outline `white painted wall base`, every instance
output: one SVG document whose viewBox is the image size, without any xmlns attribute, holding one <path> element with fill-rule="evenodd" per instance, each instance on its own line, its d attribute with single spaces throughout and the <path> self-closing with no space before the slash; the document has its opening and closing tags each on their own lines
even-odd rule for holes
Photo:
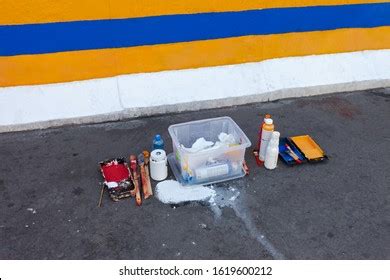
<svg viewBox="0 0 390 280">
<path fill-rule="evenodd" d="M 75 82 L 33 86 L 8 87 L 0 88 L 0 132 L 45 128 L 62 125 L 120 120 L 140 116 L 221 107 L 288 98 L 383 87 L 390 87 L 390 50 L 378 50 L 347 53 L 275 59 L 254 63 L 152 73 L 137 74 Z"/>
</svg>

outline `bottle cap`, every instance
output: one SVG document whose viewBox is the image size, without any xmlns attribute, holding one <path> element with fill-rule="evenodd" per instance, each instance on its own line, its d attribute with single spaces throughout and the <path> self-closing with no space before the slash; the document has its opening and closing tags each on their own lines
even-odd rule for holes
<svg viewBox="0 0 390 280">
<path fill-rule="evenodd" d="M 160 139 L 161 141 L 161 135 L 157 134 L 156 136 L 155 134 L 155 140 L 159 141 Z"/>
<path fill-rule="evenodd" d="M 272 124 L 273 124 L 273 120 L 269 118 L 265 119 L 265 124 L 269 125 Z"/>
<path fill-rule="evenodd" d="M 264 118 L 265 119 L 271 119 L 271 115 L 270 114 L 266 114 Z"/>
</svg>

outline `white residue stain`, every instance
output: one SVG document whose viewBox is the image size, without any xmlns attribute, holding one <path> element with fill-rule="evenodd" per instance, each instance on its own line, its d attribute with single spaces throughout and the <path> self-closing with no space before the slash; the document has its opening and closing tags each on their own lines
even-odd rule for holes
<svg viewBox="0 0 390 280">
<path fill-rule="evenodd" d="M 222 215 L 222 211 L 221 209 L 225 207 L 229 207 L 232 208 L 235 203 L 236 199 L 240 196 L 240 192 L 236 189 L 238 188 L 231 187 L 225 188 L 227 187 L 220 187 L 218 188 L 214 188 L 215 192 L 216 190 L 216 195 L 212 197 L 209 201 L 210 207 L 213 212 L 214 212 L 215 218 L 219 219 Z"/>
<path fill-rule="evenodd" d="M 222 208 L 228 207 L 233 209 L 237 217 L 241 219 L 247 229 L 252 237 L 257 241 L 276 259 L 285 259 L 284 255 L 279 252 L 256 226 L 251 215 L 249 210 L 246 207 L 244 201 L 238 188 L 230 186 L 227 189 L 225 185 L 215 189 L 217 194 L 213 199 L 215 203 L 209 204 L 214 213 L 217 219 L 221 218 L 222 214 Z"/>
<path fill-rule="evenodd" d="M 236 199 L 239 195 L 239 193 L 236 194 L 229 198 L 230 202 L 231 201 L 237 200 Z"/>
<path fill-rule="evenodd" d="M 208 226 L 204 223 L 199 224 L 200 227 L 204 229 L 208 228 L 206 227 Z"/>
<path fill-rule="evenodd" d="M 38 212 L 33 208 L 27 208 L 26 210 L 32 213 L 32 214 L 36 214 Z"/>
<path fill-rule="evenodd" d="M 253 238 L 254 238 L 276 259 L 285 259 L 285 256 L 274 247 L 272 243 L 268 240 L 262 232 L 257 228 L 249 211 L 241 205 L 239 204 L 234 204 L 233 207 L 232 207 L 237 217 L 238 217 L 244 222 L 245 226 Z"/>
<path fill-rule="evenodd" d="M 216 219 L 220 219 L 222 216 L 222 209 L 226 207 L 232 208 L 238 218 L 242 221 L 252 237 L 258 242 L 276 259 L 285 259 L 284 255 L 277 250 L 273 245 L 256 226 L 251 215 L 249 210 L 245 206 L 240 192 L 237 187 L 215 186 L 203 186 L 199 185 L 193 186 L 183 186 L 175 180 L 167 180 L 157 184 L 156 191 L 156 196 L 161 202 L 169 204 L 180 204 L 186 202 L 207 202 L 213 212 Z M 202 228 L 207 228 L 207 225 L 202 223 L 198 225 Z M 180 251 L 175 256 L 180 256 Z M 193 245 L 197 244 L 192 240 Z"/>
</svg>

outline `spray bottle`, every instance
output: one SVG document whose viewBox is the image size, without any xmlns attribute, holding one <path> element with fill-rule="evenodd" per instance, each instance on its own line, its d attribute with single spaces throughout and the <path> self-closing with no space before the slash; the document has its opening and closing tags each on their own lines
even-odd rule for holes
<svg viewBox="0 0 390 280">
<path fill-rule="evenodd" d="M 267 119 L 270 119 L 271 117 L 271 115 L 270 114 L 266 114 L 264 117 L 264 118 L 260 126 L 259 127 L 258 140 L 256 149 L 257 149 L 258 152 L 260 149 L 261 142 L 262 132 L 262 128 L 265 123 L 266 118 Z"/>
<path fill-rule="evenodd" d="M 263 162 L 265 161 L 265 156 L 267 147 L 272 135 L 273 130 L 274 132 L 274 126 L 273 121 L 271 118 L 267 118 L 264 120 L 264 124 L 262 127 L 261 137 L 261 141 L 259 153 L 259 160 Z"/>
<path fill-rule="evenodd" d="M 280 133 L 276 131 L 273 131 L 271 139 L 267 147 L 266 152 L 265 160 L 264 164 L 265 168 L 269 169 L 271 170 L 276 168 L 277 166 L 278 157 L 279 151 L 279 141 Z"/>
</svg>

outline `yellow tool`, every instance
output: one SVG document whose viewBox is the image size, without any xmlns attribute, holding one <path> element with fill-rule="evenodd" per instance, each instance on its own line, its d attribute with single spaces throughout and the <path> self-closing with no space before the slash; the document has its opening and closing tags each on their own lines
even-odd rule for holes
<svg viewBox="0 0 390 280">
<path fill-rule="evenodd" d="M 303 153 L 308 160 L 314 160 L 321 159 L 325 157 L 325 153 L 313 139 L 308 135 L 301 135 L 303 136 L 298 136 L 292 137 L 290 138 L 301 152 Z"/>
</svg>

